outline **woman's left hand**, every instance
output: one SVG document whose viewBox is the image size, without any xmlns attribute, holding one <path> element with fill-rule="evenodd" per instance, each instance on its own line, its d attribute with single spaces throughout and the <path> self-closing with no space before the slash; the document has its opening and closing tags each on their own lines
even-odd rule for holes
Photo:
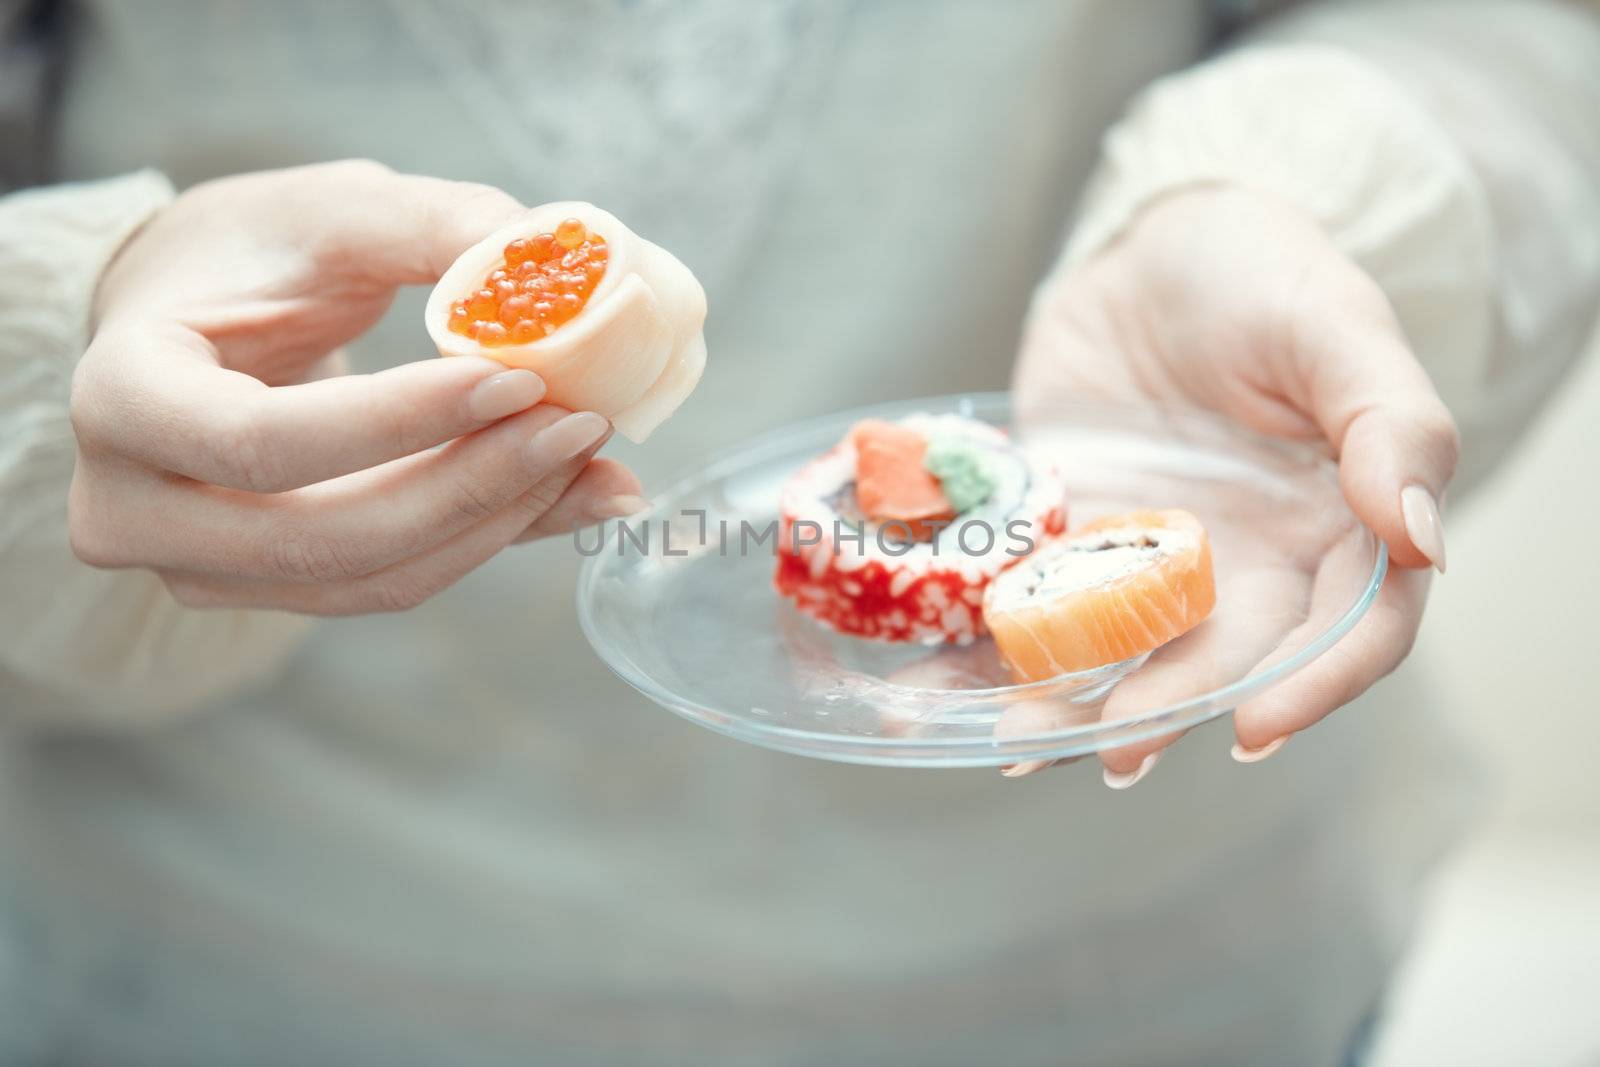
<svg viewBox="0 0 1600 1067">
<path fill-rule="evenodd" d="M 1393 565 L 1371 611 L 1333 648 L 1271 690 L 1240 705 L 1235 714 L 1236 759 L 1256 760 L 1360 694 L 1402 662 L 1412 646 L 1427 597 L 1430 564 L 1444 571 L 1445 553 L 1439 503 L 1457 465 L 1458 439 L 1453 419 L 1409 347 L 1383 292 L 1312 220 L 1281 202 L 1238 189 L 1205 186 L 1167 196 L 1146 207 L 1123 236 L 1042 293 L 1022 347 L 1013 385 L 1023 418 L 1060 400 L 1109 399 L 1208 409 L 1261 433 L 1321 443 L 1337 458 L 1342 492 L 1355 514 L 1387 544 Z M 1191 695 L 1219 669 L 1243 671 L 1274 656 L 1271 642 L 1245 628 L 1210 627 L 1209 648 L 1157 657 L 1112 693 L 1104 714 L 1110 720 L 1124 707 Z M 1101 752 L 1108 785 L 1123 788 L 1142 777 L 1174 735 Z M 1319 592 L 1308 571 L 1296 578 L 1264 570 L 1251 595 L 1303 614 L 1308 595 L 1314 611 Z M 1012 768 L 1013 776 L 1045 765 L 1037 762 Z M 1274 604 L 1264 603 L 1254 617 L 1271 614 Z"/>
</svg>

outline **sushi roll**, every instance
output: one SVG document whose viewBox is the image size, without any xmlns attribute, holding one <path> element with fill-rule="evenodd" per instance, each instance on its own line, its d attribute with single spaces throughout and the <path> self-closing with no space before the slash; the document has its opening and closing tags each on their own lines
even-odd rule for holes
<svg viewBox="0 0 1600 1067">
<path fill-rule="evenodd" d="M 993 577 L 1043 539 L 1061 533 L 1066 521 L 1064 480 L 1054 466 L 1029 457 L 996 427 L 952 414 L 916 414 L 897 421 L 869 420 L 856 424 L 841 443 L 800 470 L 782 489 L 775 586 L 804 613 L 845 634 L 886 641 L 966 644 L 982 633 L 981 603 L 984 589 Z"/>
<path fill-rule="evenodd" d="M 1216 605 L 1211 553 L 1206 531 L 1194 516 L 1182 510 L 1138 511 L 1100 520 L 1066 537 L 1047 543 L 989 584 L 982 612 L 999 650 L 1020 682 L 1037 681 L 1116 663 L 1147 653 L 1199 626 Z"/>
<path fill-rule="evenodd" d="M 560 202 L 534 208 L 463 253 L 438 281 L 425 309 L 425 324 L 441 356 L 477 355 L 536 372 L 546 382 L 548 402 L 605 415 L 626 438 L 640 443 L 682 403 L 699 382 L 707 356 L 701 328 L 706 314 L 706 296 L 690 270 L 668 252 L 633 233 L 615 217 L 585 202 Z"/>
</svg>

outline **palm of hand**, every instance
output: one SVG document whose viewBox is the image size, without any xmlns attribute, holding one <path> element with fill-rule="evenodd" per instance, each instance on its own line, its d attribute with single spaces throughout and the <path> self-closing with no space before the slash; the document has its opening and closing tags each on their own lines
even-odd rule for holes
<svg viewBox="0 0 1600 1067">
<path fill-rule="evenodd" d="M 1217 190 L 1182 194 L 1148 208 L 1127 235 L 1072 273 L 1045 286 L 1035 306 L 1017 364 L 1013 393 L 1021 420 L 1044 419 L 1057 404 L 1099 400 L 1208 410 L 1263 435 L 1305 441 L 1339 459 L 1344 497 L 1405 568 L 1428 562 L 1408 535 L 1398 501 L 1406 476 L 1439 490 L 1454 466 L 1454 427 L 1406 347 L 1382 292 L 1310 222 L 1280 206 L 1245 193 Z M 1188 637 L 1156 652 L 1145 667 L 1112 690 L 1101 717 L 1116 721 L 1204 693 L 1301 648 L 1340 614 L 1367 567 L 1364 537 L 1353 525 L 1300 509 L 1264 507 L 1261 498 L 1211 498 L 1196 503 L 1229 553 L 1218 560 L 1219 604 L 1211 619 Z M 1254 752 L 1309 725 L 1360 693 L 1404 658 L 1418 625 L 1428 582 L 1426 571 L 1394 569 L 1369 616 L 1329 652 L 1286 683 L 1240 706 L 1234 722 L 1241 748 Z M 1176 738 L 1170 736 L 1102 753 L 1108 771 L 1127 776 Z"/>
</svg>

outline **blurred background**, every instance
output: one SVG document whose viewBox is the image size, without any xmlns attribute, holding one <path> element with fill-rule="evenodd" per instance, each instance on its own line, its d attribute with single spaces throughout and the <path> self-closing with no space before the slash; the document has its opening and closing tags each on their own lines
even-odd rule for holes
<svg viewBox="0 0 1600 1067">
<path fill-rule="evenodd" d="M 1536 1064 L 1546 1067 L 1600 1064 L 1600 1017 L 1593 1009 L 1600 983 L 1600 780 L 1592 763 L 1600 747 L 1600 635 L 1589 606 L 1600 600 L 1600 567 L 1538 535 L 1544 519 L 1558 517 L 1563 540 L 1600 523 L 1600 338 L 1594 339 L 1588 357 L 1496 478 L 1448 518 L 1450 572 L 1436 583 L 1415 657 L 1458 720 L 1493 783 L 1487 819 L 1447 861 L 1433 886 L 1412 953 L 1398 976 L 1391 1012 L 1379 1038 L 1375 1066 Z"/>
</svg>

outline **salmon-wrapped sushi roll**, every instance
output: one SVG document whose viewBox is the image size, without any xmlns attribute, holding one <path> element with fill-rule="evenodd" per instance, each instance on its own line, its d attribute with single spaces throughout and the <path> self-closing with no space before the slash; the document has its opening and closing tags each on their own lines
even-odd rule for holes
<svg viewBox="0 0 1600 1067">
<path fill-rule="evenodd" d="M 1016 448 L 1001 429 L 955 415 L 917 414 L 897 421 L 867 420 L 854 426 L 843 442 L 799 471 L 782 490 L 775 586 L 803 612 L 846 634 L 888 641 L 966 644 L 982 633 L 981 603 L 984 586 L 1006 566 L 1066 526 L 1065 486 L 1058 470 Z"/>
<path fill-rule="evenodd" d="M 701 377 L 706 357 L 702 328 L 706 312 L 705 293 L 688 268 L 666 251 L 633 233 L 612 215 L 584 202 L 558 202 L 536 207 L 463 253 L 441 278 L 426 304 L 425 323 L 441 355 L 480 355 L 535 372 L 546 382 L 548 402 L 604 415 L 629 440 L 642 441 L 686 399 Z"/>
<path fill-rule="evenodd" d="M 1020 682 L 1037 681 L 1120 662 L 1151 651 L 1191 630 L 1208 616 L 1216 603 L 1211 554 L 1206 532 L 1195 516 L 1180 510 L 1134 512 L 1097 521 L 1069 536 L 1046 544 L 991 583 L 984 598 L 983 615 L 1001 653 Z"/>
</svg>

